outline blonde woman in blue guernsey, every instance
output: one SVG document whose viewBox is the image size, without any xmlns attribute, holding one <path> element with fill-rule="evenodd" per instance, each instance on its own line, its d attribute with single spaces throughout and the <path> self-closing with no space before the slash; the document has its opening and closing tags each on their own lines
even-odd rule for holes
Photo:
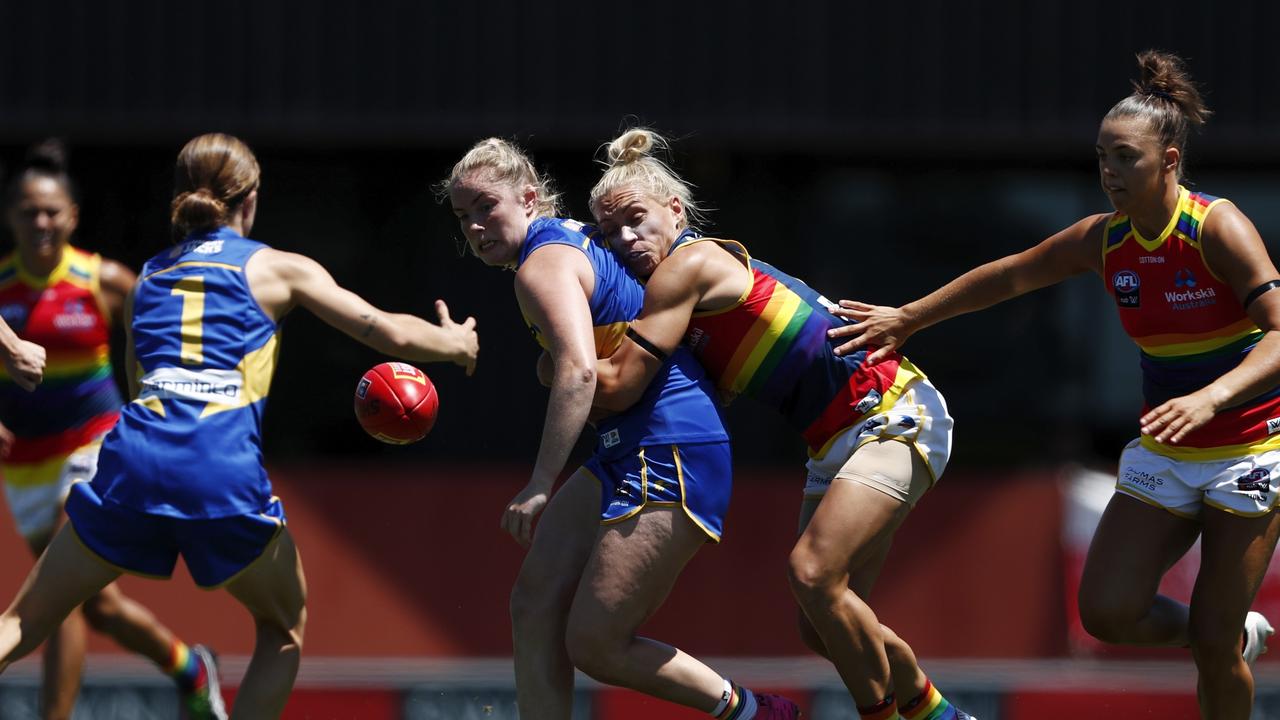
<svg viewBox="0 0 1280 720">
<path fill-rule="evenodd" d="M 0 671 L 35 648 L 72 609 L 123 573 L 168 578 L 180 554 L 197 585 L 225 589 L 254 617 L 255 651 L 237 696 L 232 718 L 275 718 L 281 715 L 298 669 L 306 621 L 306 585 L 298 553 L 262 463 L 261 420 L 277 358 L 280 320 L 292 309 L 301 306 L 340 331 L 384 353 L 410 361 L 449 361 L 473 370 L 478 349 L 474 318 L 455 324 L 438 300 L 439 325 L 411 315 L 386 313 L 343 288 L 314 260 L 248 239 L 258 210 L 259 166 L 249 146 L 231 136 L 210 133 L 191 140 L 177 157 L 172 219 L 183 240 L 146 262 L 127 307 L 132 399 L 104 440 L 93 481 L 73 483 L 66 507 L 69 522 L 56 535 L 0 621 Z M 210 715 L 226 718 L 218 688 L 210 688 Z"/>
</svg>

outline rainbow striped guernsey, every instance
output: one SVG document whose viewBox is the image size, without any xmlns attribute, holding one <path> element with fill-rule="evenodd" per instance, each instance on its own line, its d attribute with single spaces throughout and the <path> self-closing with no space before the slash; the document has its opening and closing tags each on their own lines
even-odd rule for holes
<svg viewBox="0 0 1280 720">
<path fill-rule="evenodd" d="M 1123 327 L 1140 349 L 1144 399 L 1144 411 L 1204 387 L 1238 365 L 1264 335 L 1248 316 L 1229 285 L 1210 270 L 1204 259 L 1201 240 L 1202 224 L 1214 206 L 1225 200 L 1180 188 L 1177 208 L 1166 227 L 1151 241 L 1141 236 L 1126 216 L 1116 214 L 1107 224 L 1103 243 L 1103 275 L 1114 297 Z M 1237 457 L 1280 446 L 1280 399 L 1280 388 L 1274 388 L 1243 404 L 1222 412 L 1174 446 L 1164 445 L 1145 435 L 1141 443 L 1151 450 L 1166 456 L 1203 460 Z"/>
<path fill-rule="evenodd" d="M 102 257 L 67 246 L 57 267 L 46 277 L 32 276 L 22 265 L 16 253 L 0 260 L 0 315 L 23 338 L 46 347 L 47 363 L 43 381 L 33 393 L 21 390 L 0 365 L 0 419 L 16 438 L 4 463 L 5 481 L 13 485 L 36 485 L 56 481 L 63 462 L 75 450 L 96 440 L 115 424 L 122 401 L 114 379 L 109 356 L 109 321 L 101 295 L 99 281 Z"/>
<path fill-rule="evenodd" d="M 865 361 L 868 349 L 841 358 L 833 354 L 835 343 L 828 339 L 827 330 L 847 323 L 830 312 L 831 303 L 804 283 L 749 255 L 744 247 L 735 241 L 698 237 L 687 231 L 672 246 L 671 253 L 701 241 L 714 241 L 744 261 L 751 273 L 751 285 L 737 302 L 728 308 L 693 313 L 684 341 L 707 370 L 723 396 L 748 395 L 779 411 L 807 442 L 811 457 L 822 458 L 833 439 L 865 416 L 892 406 L 910 382 L 925 375 L 898 352 L 870 366 Z"/>
</svg>

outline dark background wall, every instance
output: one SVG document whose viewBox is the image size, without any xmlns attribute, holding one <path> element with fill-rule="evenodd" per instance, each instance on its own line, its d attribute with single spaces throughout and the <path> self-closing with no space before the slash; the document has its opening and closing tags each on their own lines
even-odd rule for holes
<svg viewBox="0 0 1280 720">
<path fill-rule="evenodd" d="M 458 231 L 429 189 L 473 141 L 488 135 L 515 137 L 559 183 L 574 215 L 585 218 L 585 195 L 598 174 L 593 152 L 632 118 L 675 137 L 675 164 L 714 210 L 712 232 L 742 240 L 759 256 L 801 277 L 828 295 L 896 305 L 912 299 L 978 263 L 1028 246 L 1085 214 L 1109 209 L 1097 185 L 1091 149 L 1099 117 L 1128 91 L 1135 51 L 1157 46 L 1184 54 L 1218 114 L 1191 148 L 1189 180 L 1200 189 L 1234 199 L 1269 238 L 1280 233 L 1276 170 L 1280 165 L 1280 96 L 1271 38 L 1280 10 L 1270 2 L 1121 4 L 1097 0 L 1067 3 L 651 3 L 225 2 L 218 5 L 151 2 L 0 2 L 0 161 L 12 169 L 26 144 L 51 134 L 68 138 L 83 198 L 80 244 L 136 266 L 169 240 L 166 218 L 172 158 L 189 136 L 214 129 L 239 134 L 257 149 L 265 173 L 256 238 L 317 257 L 342 283 L 388 309 L 430 314 L 435 297 L 480 320 L 482 351 L 478 374 L 469 380 L 453 367 L 426 368 L 440 387 L 442 409 L 436 431 L 417 447 L 384 448 L 361 434 L 350 413 L 350 394 L 361 372 L 380 358 L 302 313 L 291 318 L 267 422 L 267 454 L 278 459 L 324 456 L 527 460 L 535 453 L 546 393 L 532 379 L 535 354 L 511 297 L 511 276 L 458 255 Z M 1121 335 L 1097 278 L 1081 278 L 922 333 L 906 349 L 946 393 L 958 422 L 955 462 L 979 466 L 1112 456 L 1134 430 L 1136 353 Z M 801 446 L 771 415 L 744 404 L 730 413 L 740 459 L 750 462 L 796 458 Z"/>
</svg>

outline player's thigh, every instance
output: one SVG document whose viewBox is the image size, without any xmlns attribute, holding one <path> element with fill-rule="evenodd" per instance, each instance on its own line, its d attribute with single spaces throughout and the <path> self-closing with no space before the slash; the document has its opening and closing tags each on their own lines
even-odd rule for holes
<svg viewBox="0 0 1280 720">
<path fill-rule="evenodd" d="M 570 623 L 572 633 L 597 633 L 612 636 L 629 636 L 662 605 L 687 563 L 709 539 L 707 533 L 689 518 L 679 507 L 649 507 L 640 513 L 618 523 L 602 527 L 573 602 Z"/>
<path fill-rule="evenodd" d="M 1112 497 L 1103 513 L 1090 545 L 1081 581 L 1080 602 L 1104 605 L 1115 603 L 1146 605 L 1156 594 L 1162 577 L 1189 549 L 1199 535 L 1200 523 L 1182 517 L 1118 491 Z"/>
<path fill-rule="evenodd" d="M 75 536 L 74 530 L 67 524 L 55 536 L 37 562 L 13 603 L 12 608 L 24 624 L 31 623 L 39 634 L 47 634 L 78 605 L 118 577 L 120 572 L 86 549 Z"/>
<path fill-rule="evenodd" d="M 565 592 L 576 586 L 589 557 L 600 525 L 601 507 L 600 483 L 587 471 L 579 468 L 552 497 L 536 527 L 530 548 L 521 567 L 517 581 L 517 591 L 558 586 Z"/>
<path fill-rule="evenodd" d="M 847 572 L 852 575 L 864 568 L 874 568 L 870 573 L 872 581 L 892 541 L 893 534 L 908 514 L 911 488 L 915 485 L 927 487 L 930 477 L 923 461 L 908 443 L 890 440 L 866 443 L 849 458 L 810 514 L 807 522 L 793 554 L 793 561 L 814 564 L 821 573 Z"/>
<path fill-rule="evenodd" d="M 225 585 L 226 590 L 244 606 L 256 620 L 270 624 L 284 630 L 291 630 L 301 625 L 305 617 L 306 583 L 301 558 L 288 527 L 282 527 L 276 537 L 259 558 Z"/>
</svg>

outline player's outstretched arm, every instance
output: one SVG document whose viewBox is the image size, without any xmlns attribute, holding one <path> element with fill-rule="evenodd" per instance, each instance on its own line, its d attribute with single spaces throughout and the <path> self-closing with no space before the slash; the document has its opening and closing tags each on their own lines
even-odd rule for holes
<svg viewBox="0 0 1280 720">
<path fill-rule="evenodd" d="M 32 390 L 41 382 L 46 361 L 46 352 L 44 347 L 21 339 L 4 320 L 0 318 L 0 360 L 2 360 L 9 375 L 18 386 L 28 391 Z"/>
<path fill-rule="evenodd" d="M 384 312 L 356 294 L 341 287 L 319 263 L 303 255 L 265 249 L 252 256 L 246 270 L 253 293 L 262 305 L 278 319 L 294 306 L 300 306 L 310 311 L 323 321 L 359 341 L 389 355 L 412 361 L 450 361 L 466 368 L 469 375 L 474 371 L 478 350 L 475 318 L 470 317 L 458 324 L 452 320 L 443 301 L 435 301 L 440 323 L 435 324 L 413 315 Z"/>
<path fill-rule="evenodd" d="M 858 322 L 829 330 L 829 337 L 847 340 L 835 349 L 836 354 L 843 355 L 868 347 L 876 348 L 868 357 L 868 362 L 874 362 L 901 348 L 913 333 L 947 319 L 992 306 L 1017 296 L 1054 284 L 1074 275 L 1090 270 L 1101 273 L 1102 229 L 1109 215 L 1101 214 L 1085 218 L 1025 251 L 990 262 L 973 269 L 924 297 L 897 308 L 873 305 L 844 299 L 833 313 Z"/>
</svg>

